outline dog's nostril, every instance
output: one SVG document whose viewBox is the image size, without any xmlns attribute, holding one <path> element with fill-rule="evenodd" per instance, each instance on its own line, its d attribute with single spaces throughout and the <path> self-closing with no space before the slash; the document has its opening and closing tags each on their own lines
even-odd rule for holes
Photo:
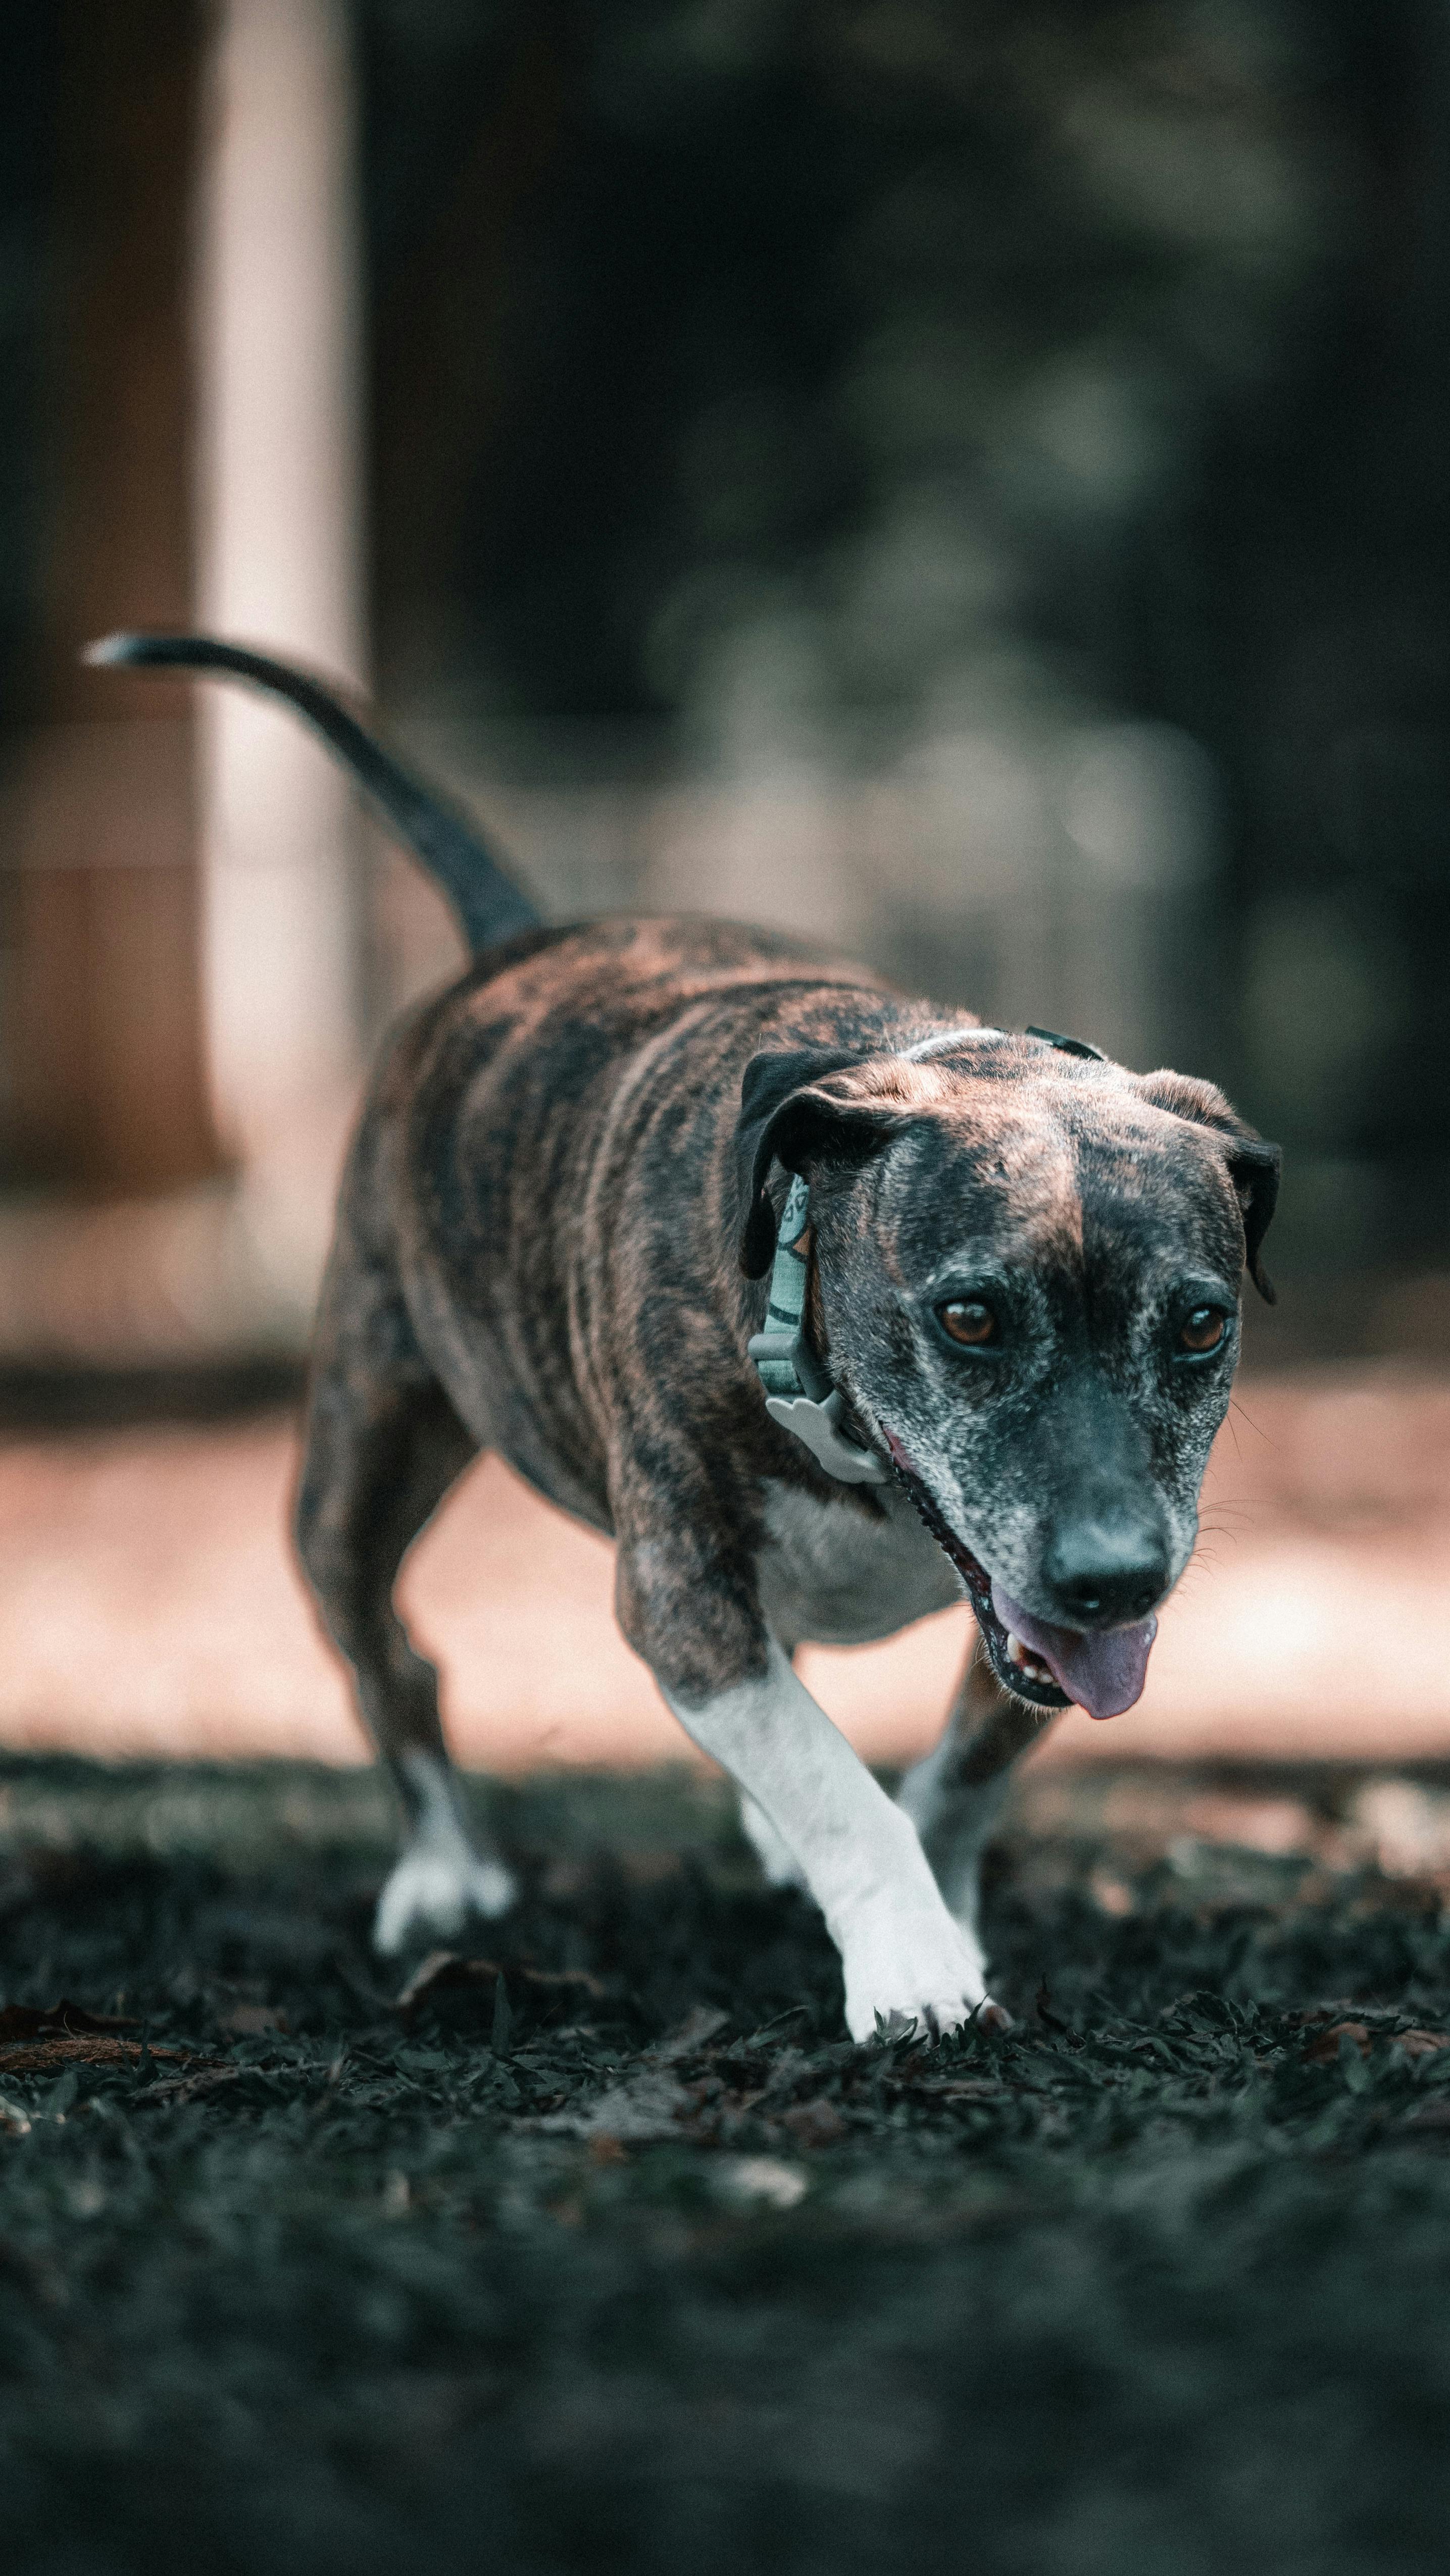
<svg viewBox="0 0 1450 2576">
<path fill-rule="evenodd" d="M 1073 1565 L 1068 1550 L 1060 1550 L 1057 1564 L 1046 1568 L 1067 1619 L 1111 1623 L 1145 1618 L 1161 1596 L 1167 1576 L 1167 1564 L 1159 1551 L 1138 1553 L 1113 1562 L 1110 1557 Z"/>
</svg>

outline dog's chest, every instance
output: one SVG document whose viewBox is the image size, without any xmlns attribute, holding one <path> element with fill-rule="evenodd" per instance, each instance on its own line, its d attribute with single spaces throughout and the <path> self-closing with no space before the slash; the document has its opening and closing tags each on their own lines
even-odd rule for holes
<svg viewBox="0 0 1450 2576">
<path fill-rule="evenodd" d="M 922 1526 L 906 1498 L 893 1489 L 885 1495 L 886 1513 L 879 1519 L 841 1502 L 822 1502 L 794 1487 L 772 1483 L 766 1487 L 766 1543 L 757 1562 L 762 1604 L 774 1632 L 787 1647 L 799 1642 L 854 1644 L 882 1638 L 914 1620 L 962 1599 L 962 1588 L 948 1560 Z"/>
</svg>

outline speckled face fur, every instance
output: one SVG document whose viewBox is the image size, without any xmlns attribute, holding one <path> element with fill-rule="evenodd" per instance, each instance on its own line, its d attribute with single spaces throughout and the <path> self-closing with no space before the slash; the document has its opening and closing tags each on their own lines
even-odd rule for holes
<svg viewBox="0 0 1450 2576">
<path fill-rule="evenodd" d="M 767 1112 L 749 1135 L 754 1180 L 777 1155 L 810 1179 L 820 1335 L 858 1422 L 933 1511 L 940 1538 L 960 1541 L 989 1654 L 1003 1684 L 1040 1706 L 1062 1705 L 1066 1694 L 1028 1658 L 1008 1661 L 1008 1624 L 992 1608 L 1005 1597 L 1042 1624 L 1091 1634 L 1145 1623 L 1185 1567 L 1196 1539 L 1198 1490 L 1233 1380 L 1246 1233 L 1255 1265 L 1277 1175 L 1277 1155 L 1250 1137 L 1212 1088 L 1166 1073 L 1143 1078 L 1029 1038 L 970 1032 L 916 1063 L 910 1049 L 854 1069 L 780 1066 L 791 1087 L 771 1106 L 772 1059 L 759 1058 L 747 1083 Z M 758 1203 L 749 1261 L 760 1260 L 769 1223 Z M 953 1338 L 964 1315 L 974 1338 Z"/>
<path fill-rule="evenodd" d="M 688 1732 L 741 1784 L 743 1820 L 772 1876 L 798 1874 L 820 1905 L 842 1957 L 847 2027 L 859 2040 L 905 2019 L 939 2032 L 991 2007 L 975 1917 L 976 1863 L 1007 1765 L 1069 1699 L 1104 1717 L 1137 1699 L 1160 1601 L 1192 1550 L 1199 1483 L 1235 1365 L 1241 1270 L 1257 1278 L 1278 1163 L 1211 1088 L 1168 1073 L 1141 1077 L 1043 1040 L 978 1030 L 789 941 L 719 923 L 631 920 L 547 931 L 482 842 L 311 676 L 215 638 L 121 636 L 95 649 L 100 662 L 219 671 L 283 697 L 313 724 L 451 895 L 476 953 L 471 972 L 406 1018 L 384 1049 L 351 1153 L 317 1333 L 297 1528 L 304 1569 L 403 1799 L 408 1839 L 378 1904 L 378 1946 L 448 1939 L 514 1901 L 513 1873 L 472 1837 L 443 1744 L 434 1671 L 412 1648 L 391 1597 L 402 1556 L 473 1455 L 493 1447 L 544 1495 L 616 1539 L 619 1622 Z M 956 1595 L 969 1592 L 994 1679 L 970 1665 L 943 1743 L 889 1800 L 792 1669 L 804 1639 L 878 1636 Z M 778 1214 L 791 1172 L 810 1186 L 807 1329 L 878 1482 L 839 1483 L 769 1414 L 746 1345 L 763 1323 Z"/>
</svg>

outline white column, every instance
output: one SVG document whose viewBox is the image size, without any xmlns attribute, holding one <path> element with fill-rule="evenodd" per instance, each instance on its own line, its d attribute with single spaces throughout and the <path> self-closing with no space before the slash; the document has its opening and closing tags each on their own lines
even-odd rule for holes
<svg viewBox="0 0 1450 2576">
<path fill-rule="evenodd" d="M 198 251 L 198 625 L 280 650 L 359 683 L 363 676 L 360 459 L 360 304 L 354 84 L 344 0 L 218 0 L 200 195 Z M 219 1131 L 247 1168 L 295 1164 L 301 1135 L 326 1136 L 356 1071 L 358 896 L 350 790 L 295 720 L 231 688 L 202 685 L 205 912 L 204 992 L 210 1076 Z M 294 1246 L 305 1266 L 314 1248 Z"/>
</svg>

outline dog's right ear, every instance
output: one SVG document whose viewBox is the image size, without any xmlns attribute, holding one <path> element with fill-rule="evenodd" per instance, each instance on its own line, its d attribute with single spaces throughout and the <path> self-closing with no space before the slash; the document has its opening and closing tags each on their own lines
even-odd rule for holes
<svg viewBox="0 0 1450 2576">
<path fill-rule="evenodd" d="M 765 1189 L 773 1161 L 794 1173 L 833 1140 L 844 1144 L 853 1133 L 866 1141 L 897 1131 L 913 1113 L 900 1097 L 875 1097 L 832 1085 L 832 1079 L 861 1069 L 860 1056 L 819 1050 L 762 1051 L 749 1061 L 742 1080 L 742 1102 L 735 1140 L 740 1217 L 739 1260 L 747 1277 L 760 1277 L 769 1267 L 775 1251 L 776 1215 Z"/>
</svg>

